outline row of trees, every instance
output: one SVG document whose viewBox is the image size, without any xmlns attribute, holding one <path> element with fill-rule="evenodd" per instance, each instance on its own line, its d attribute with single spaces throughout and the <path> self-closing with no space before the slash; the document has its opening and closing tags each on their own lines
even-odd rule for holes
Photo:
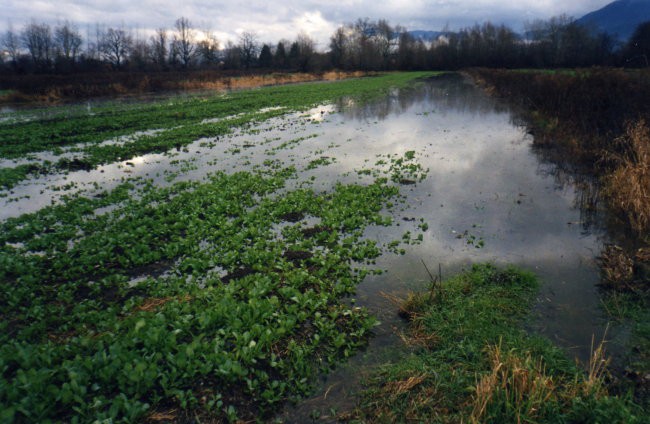
<svg viewBox="0 0 650 424">
<path fill-rule="evenodd" d="M 493 67 L 579 67 L 599 65 L 647 66 L 650 55 L 650 22 L 640 25 L 628 43 L 623 45 L 606 33 L 598 33 L 566 16 L 560 16 L 545 20 L 540 20 L 527 24 L 525 34 L 521 36 L 506 26 L 487 23 L 463 29 L 457 32 L 443 31 L 440 36 L 428 43 L 413 36 L 400 26 L 392 27 L 384 19 L 374 22 L 364 19 L 337 29 L 330 39 L 330 57 L 332 65 L 337 68 L 374 70 L 395 69 L 407 70 L 418 69 L 455 69 L 478 66 Z"/>
<path fill-rule="evenodd" d="M 219 67 L 234 69 L 258 67 L 288 69 L 306 71 L 326 65 L 322 59 L 324 55 L 316 52 L 314 40 L 304 34 L 299 34 L 294 42 L 283 40 L 273 46 L 266 44 L 260 45 L 255 32 L 245 32 L 240 35 L 238 43 L 228 42 L 223 47 L 211 30 L 198 30 L 185 16 L 176 20 L 172 31 L 161 27 L 147 39 L 133 36 L 132 32 L 122 28 L 95 28 L 94 38 L 89 35 L 84 39 L 76 26 L 67 21 L 53 28 L 46 24 L 31 22 L 20 31 L 8 30 L 1 38 L 0 48 L 4 51 L 2 57 L 5 70 L 16 72 L 68 72 L 76 70 L 95 70 L 109 65 L 113 69 L 163 70 L 176 68 Z"/>
<path fill-rule="evenodd" d="M 176 19 L 173 31 L 169 31 L 163 28 L 157 29 L 149 39 L 134 37 L 131 31 L 121 28 L 95 28 L 94 40 L 89 34 L 85 42 L 78 28 L 68 21 L 52 29 L 48 24 L 31 22 L 18 32 L 10 28 L 2 37 L 0 47 L 4 49 L 6 60 L 15 71 L 33 71 L 37 72 L 68 71 L 83 68 L 95 68 L 104 64 L 110 64 L 113 68 L 121 69 L 128 65 L 141 68 L 145 67 L 161 69 L 170 66 L 189 67 L 198 61 L 205 63 L 216 63 L 219 58 L 219 42 L 210 31 L 205 31 L 201 40 L 197 42 L 196 31 L 187 18 Z"/>
<path fill-rule="evenodd" d="M 563 16 L 527 24 L 524 37 L 505 26 L 486 23 L 455 32 L 443 31 L 437 39 L 427 40 L 413 37 L 403 26 L 393 26 L 386 20 L 373 21 L 364 19 L 339 27 L 331 37 L 327 54 L 318 52 L 312 39 L 305 34 L 299 34 L 294 41 L 282 40 L 276 44 L 261 44 L 254 32 L 244 32 L 236 43 L 228 41 L 223 47 L 211 30 L 199 30 L 185 17 L 177 19 L 172 30 L 160 28 L 149 38 L 133 37 L 132 32 L 122 28 L 95 28 L 94 39 L 89 35 L 84 39 L 76 26 L 67 21 L 53 28 L 46 24 L 31 22 L 20 31 L 8 30 L 1 38 L 3 70 L 11 72 L 66 72 L 104 68 L 119 69 L 160 70 L 180 68 L 217 67 L 231 69 L 261 68 L 312 71 L 325 68 L 373 70 L 454 69 L 471 66 L 510 67 L 574 67 L 598 65 L 647 65 L 650 54 L 650 24 L 641 25 L 627 45 L 621 47 L 608 34 L 597 34 L 568 17 Z"/>
</svg>

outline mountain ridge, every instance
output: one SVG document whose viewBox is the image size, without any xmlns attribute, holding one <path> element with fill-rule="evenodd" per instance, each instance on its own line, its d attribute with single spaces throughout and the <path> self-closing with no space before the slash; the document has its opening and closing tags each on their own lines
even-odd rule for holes
<svg viewBox="0 0 650 424">
<path fill-rule="evenodd" d="M 589 13 L 577 20 L 577 23 L 588 27 L 598 32 L 605 32 L 613 36 L 621 41 L 627 41 L 635 31 L 639 24 L 650 20 L 650 0 L 617 0 L 599 9 Z"/>
</svg>

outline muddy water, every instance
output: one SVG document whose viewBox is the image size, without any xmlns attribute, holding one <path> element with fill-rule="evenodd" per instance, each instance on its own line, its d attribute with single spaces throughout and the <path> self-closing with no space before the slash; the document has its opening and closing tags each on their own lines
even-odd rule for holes
<svg viewBox="0 0 650 424">
<path fill-rule="evenodd" d="M 407 230 L 417 236 L 420 217 L 429 225 L 420 244 L 406 246 L 404 255 L 386 253 L 377 262 L 377 267 L 388 272 L 368 278 L 359 286 L 355 304 L 368 307 L 381 321 L 368 348 L 323 378 L 313 397 L 284 412 L 277 420 L 288 422 L 306 422 L 317 416 L 326 421 L 334 414 L 354 407 L 354 394 L 364 377 L 377 365 L 399 359 L 409 349 L 400 342 L 399 333 L 404 324 L 396 315 L 396 307 L 384 294 L 401 297 L 409 290 L 425 290 L 430 279 L 424 264 L 435 274 L 440 266 L 444 278 L 478 261 L 520 265 L 537 273 L 543 284 L 530 330 L 542 332 L 583 362 L 587 359 L 592 336 L 601 339 L 606 324 L 600 310 L 596 284 L 600 277 L 594 260 L 606 236 L 591 203 L 582 201 L 574 182 L 532 149 L 532 137 L 520 126 L 513 123 L 513 113 L 457 74 L 430 80 L 414 88 L 393 91 L 384 98 L 361 106 L 350 100 L 275 119 L 218 139 L 198 140 L 185 149 L 164 154 L 147 155 L 87 172 L 83 171 L 30 180 L 15 187 L 11 195 L 0 200 L 0 219 L 32 211 L 56 201 L 61 195 L 81 191 L 91 196 L 95 191 L 113 187 L 124 181 L 151 180 L 162 186 L 176 181 L 202 179 L 211 172 L 253 169 L 265 166 L 265 161 L 276 161 L 284 166 L 295 165 L 300 171 L 300 181 L 313 177 L 316 189 L 328 190 L 337 182 L 356 182 L 370 177 L 357 175 L 356 170 L 373 167 L 382 155 L 400 155 L 413 150 L 419 163 L 430 170 L 426 179 L 414 185 L 404 185 L 405 205 L 393 213 L 397 226 L 369 228 L 366 236 L 382 243 L 400 239 Z M 306 163 L 323 157 L 331 164 L 307 170 Z"/>
</svg>

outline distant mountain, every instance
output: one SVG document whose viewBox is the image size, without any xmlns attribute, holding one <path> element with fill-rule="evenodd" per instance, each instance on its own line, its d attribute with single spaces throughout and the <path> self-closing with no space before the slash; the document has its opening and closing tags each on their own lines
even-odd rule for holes
<svg viewBox="0 0 650 424">
<path fill-rule="evenodd" d="M 596 11 L 590 13 L 577 20 L 577 22 L 594 29 L 599 32 L 605 32 L 617 38 L 622 41 L 627 41 L 631 36 L 639 24 L 650 20 L 650 0 L 617 0 Z"/>
</svg>

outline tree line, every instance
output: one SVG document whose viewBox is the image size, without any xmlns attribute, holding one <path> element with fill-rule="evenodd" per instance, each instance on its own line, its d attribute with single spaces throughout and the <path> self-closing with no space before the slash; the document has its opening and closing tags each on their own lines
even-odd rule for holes
<svg viewBox="0 0 650 424">
<path fill-rule="evenodd" d="M 68 21 L 53 27 L 45 23 L 29 22 L 19 32 L 10 27 L 1 38 L 0 70 L 5 73 L 63 73 L 106 70 L 126 70 L 159 71 L 185 69 L 274 69 L 306 72 L 330 69 L 378 71 L 389 70 L 455 69 L 478 66 L 493 67 L 578 67 L 599 65 L 647 66 L 650 55 L 650 22 L 641 24 L 628 42 L 622 45 L 608 34 L 595 32 L 564 15 L 527 24 L 523 36 L 504 25 L 495 25 L 489 22 L 455 31 L 443 31 L 433 41 L 416 38 L 401 25 L 392 25 L 386 20 L 361 19 L 338 28 L 330 38 L 327 52 L 319 52 L 313 39 L 301 32 L 293 41 L 281 40 L 276 43 L 260 43 L 255 32 L 243 32 L 236 42 L 228 41 L 223 46 L 211 30 L 198 30 L 186 17 L 177 18 L 172 29 L 158 28 L 152 36 L 143 38 L 124 28 L 96 26 L 94 33 L 88 30 L 85 39 L 76 25 Z"/>
</svg>

